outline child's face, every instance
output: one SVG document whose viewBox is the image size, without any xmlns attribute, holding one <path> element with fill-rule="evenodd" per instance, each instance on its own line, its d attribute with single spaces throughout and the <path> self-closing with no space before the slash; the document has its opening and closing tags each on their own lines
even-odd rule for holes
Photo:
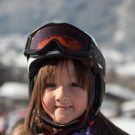
<svg viewBox="0 0 135 135">
<path fill-rule="evenodd" d="M 71 60 L 68 60 L 66 65 L 65 61 L 63 64 L 63 67 L 61 63 L 60 62 L 56 68 L 56 72 L 54 78 L 52 79 L 47 79 L 46 87 L 42 98 L 42 103 L 43 107 L 48 115 L 57 123 L 62 124 L 68 123 L 75 119 L 76 119 L 82 115 L 85 111 L 87 107 L 88 99 L 87 94 L 87 90 L 82 89 L 78 83 L 77 84 L 77 80 L 74 66 Z"/>
</svg>

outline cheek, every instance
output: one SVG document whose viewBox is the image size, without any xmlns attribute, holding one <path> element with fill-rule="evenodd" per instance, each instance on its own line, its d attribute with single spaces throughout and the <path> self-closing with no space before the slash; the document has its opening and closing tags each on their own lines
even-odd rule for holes
<svg viewBox="0 0 135 135">
<path fill-rule="evenodd" d="M 88 103 L 88 99 L 86 95 L 83 99 L 82 97 L 83 101 L 82 99 L 80 105 L 81 103 L 81 107 L 80 107 L 82 111 L 85 111 L 87 108 Z"/>
<path fill-rule="evenodd" d="M 46 92 L 44 92 L 42 99 L 42 105 L 44 109 L 47 113 L 50 112 L 51 112 L 51 107 L 53 102 L 52 98 L 52 94 L 50 94 Z"/>
<path fill-rule="evenodd" d="M 87 109 L 88 101 L 87 91 L 82 91 L 84 92 L 80 92 L 76 97 L 75 99 L 74 97 L 74 102 L 76 107 L 78 111 L 78 112 L 82 113 Z"/>
</svg>

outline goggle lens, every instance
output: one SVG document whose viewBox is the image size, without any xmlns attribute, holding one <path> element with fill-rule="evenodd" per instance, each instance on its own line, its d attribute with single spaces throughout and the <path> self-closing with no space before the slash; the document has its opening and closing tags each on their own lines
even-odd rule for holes
<svg viewBox="0 0 135 135">
<path fill-rule="evenodd" d="M 30 43 L 29 48 L 30 49 L 37 49 L 37 50 L 41 49 L 45 46 L 52 40 L 54 39 L 58 40 L 62 47 L 64 47 L 64 49 L 76 51 L 81 50 L 79 51 L 84 51 L 88 49 L 89 40 L 88 37 L 84 36 L 84 35 L 83 31 L 82 34 L 77 28 L 77 30 L 71 27 L 68 27 L 64 25 L 51 25 L 49 26 L 48 26 L 38 30 L 33 36 Z"/>
</svg>

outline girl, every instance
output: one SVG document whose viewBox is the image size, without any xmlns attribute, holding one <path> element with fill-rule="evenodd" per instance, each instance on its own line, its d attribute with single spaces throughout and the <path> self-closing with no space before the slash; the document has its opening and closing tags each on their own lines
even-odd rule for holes
<svg viewBox="0 0 135 135">
<path fill-rule="evenodd" d="M 24 135 L 36 135 L 40 134 L 45 135 L 129 135 L 123 131 L 110 122 L 100 111 L 100 109 L 104 95 L 105 87 L 104 81 L 105 75 L 105 60 L 100 50 L 92 36 L 89 35 L 72 25 L 65 23 L 49 23 L 42 26 L 33 32 L 28 38 L 24 53 L 27 58 L 28 62 L 29 86 L 29 92 L 30 102 L 27 115 L 25 120 L 23 132 Z"/>
</svg>

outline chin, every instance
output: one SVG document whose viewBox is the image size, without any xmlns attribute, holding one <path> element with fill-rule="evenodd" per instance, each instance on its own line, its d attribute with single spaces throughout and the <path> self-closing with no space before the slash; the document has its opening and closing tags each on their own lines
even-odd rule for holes
<svg viewBox="0 0 135 135">
<path fill-rule="evenodd" d="M 65 124 L 69 123 L 73 120 L 67 120 L 64 119 L 60 120 L 56 120 L 57 123 L 62 125 Z"/>
</svg>

